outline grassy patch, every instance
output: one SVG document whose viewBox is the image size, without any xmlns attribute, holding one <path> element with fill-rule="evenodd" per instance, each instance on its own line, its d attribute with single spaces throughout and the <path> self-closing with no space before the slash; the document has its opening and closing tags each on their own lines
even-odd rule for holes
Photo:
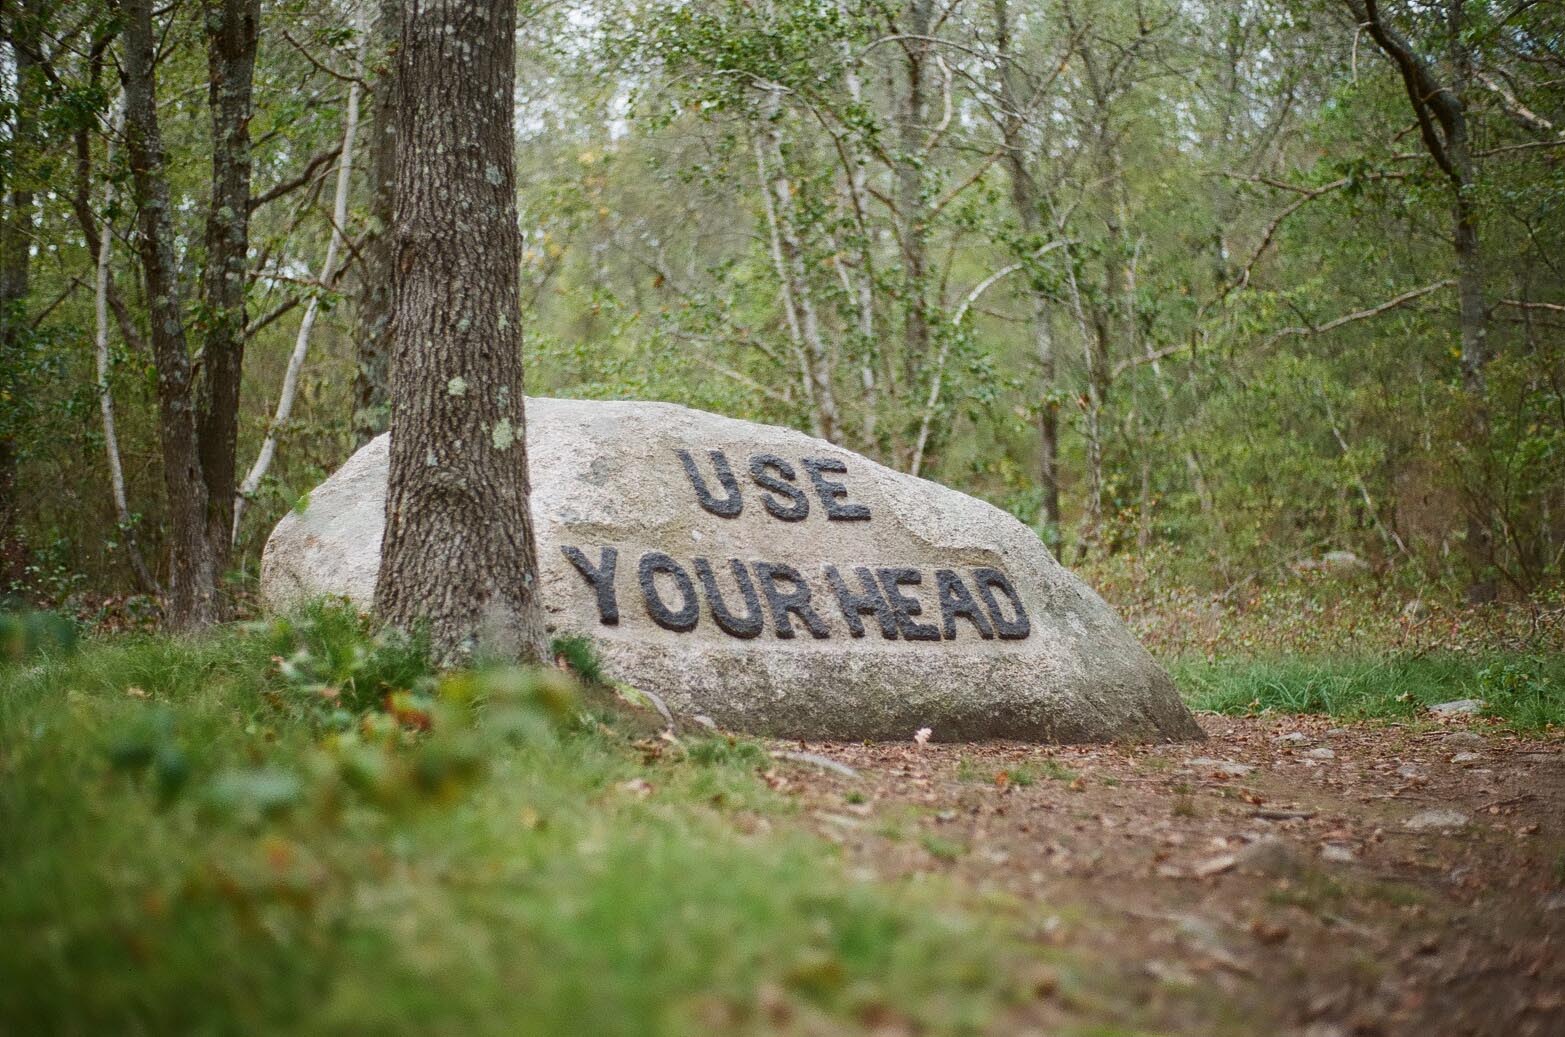
<svg viewBox="0 0 1565 1037">
<path fill-rule="evenodd" d="M 1483 700 L 1485 714 L 1523 732 L 1565 726 L 1565 656 L 1546 654 L 1495 655 L 1476 657 L 1447 653 L 1414 657 L 1375 657 L 1336 659 L 1306 658 L 1273 660 L 1181 661 L 1170 668 L 1191 707 L 1235 715 L 1269 710 L 1286 713 L 1315 713 L 1348 718 L 1411 718 L 1426 714 L 1429 705 L 1468 698 Z"/>
<path fill-rule="evenodd" d="M 741 818 L 788 809 L 755 773 L 767 759 L 753 744 L 717 738 L 676 747 L 625 728 L 610 709 L 595 709 L 561 672 L 504 670 L 436 676 L 422 663 L 416 644 L 377 640 L 348 613 L 322 609 L 307 617 L 199 639 L 125 638 L 0 668 L 0 925 L 0 1032 L 285 1032 L 685 1034 L 719 1028 L 729 1032 L 858 1031 L 863 1021 L 904 1016 L 912 1027 L 954 1033 L 983 1025 L 1015 993 L 1006 934 L 986 915 L 954 911 L 929 882 L 885 887 L 848 876 L 828 844 L 778 825 L 773 834 L 741 835 Z"/>
</svg>

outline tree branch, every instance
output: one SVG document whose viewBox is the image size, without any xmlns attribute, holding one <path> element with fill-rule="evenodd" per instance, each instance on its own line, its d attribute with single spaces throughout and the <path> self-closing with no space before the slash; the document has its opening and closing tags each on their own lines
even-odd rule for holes
<svg viewBox="0 0 1565 1037">
<path fill-rule="evenodd" d="M 340 143 L 313 156 L 298 175 L 275 185 L 271 188 L 252 197 L 249 203 L 250 211 L 253 212 L 265 204 L 308 184 L 317 179 L 325 166 L 337 158 L 342 149 Z"/>
<path fill-rule="evenodd" d="M 1265 346 L 1269 347 L 1284 337 L 1293 336 L 1310 336 L 1328 332 L 1349 323 L 1371 318 L 1400 307 L 1419 298 L 1455 284 L 1455 279 L 1445 279 L 1435 283 L 1411 290 L 1375 306 L 1345 314 L 1320 325 L 1287 327 L 1277 331 L 1266 341 Z"/>
</svg>

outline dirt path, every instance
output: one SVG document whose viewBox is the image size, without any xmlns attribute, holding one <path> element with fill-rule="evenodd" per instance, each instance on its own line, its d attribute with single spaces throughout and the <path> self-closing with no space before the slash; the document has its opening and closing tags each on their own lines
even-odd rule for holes
<svg viewBox="0 0 1565 1037">
<path fill-rule="evenodd" d="M 890 878 L 944 873 L 978 896 L 997 894 L 1023 914 L 1023 928 L 1054 964 L 1038 974 L 1035 1001 L 1020 1010 L 1016 1031 L 1054 1032 L 1099 1026 L 1091 1032 L 1350 1035 L 1565 1034 L 1565 742 L 1482 734 L 1459 727 L 1351 726 L 1307 718 L 1201 717 L 1211 740 L 1199 745 L 1139 747 L 776 744 L 778 753 L 815 753 L 857 770 L 853 778 L 801 759 L 781 759 L 770 780 L 799 798 L 811 826 L 842 846 L 850 863 Z"/>
</svg>

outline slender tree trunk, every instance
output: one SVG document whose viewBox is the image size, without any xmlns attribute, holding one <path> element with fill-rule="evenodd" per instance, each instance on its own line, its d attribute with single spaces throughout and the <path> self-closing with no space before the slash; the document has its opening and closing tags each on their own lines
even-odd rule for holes
<svg viewBox="0 0 1565 1037">
<path fill-rule="evenodd" d="M 784 163 L 779 122 L 781 96 L 776 90 L 771 90 L 765 105 L 758 143 L 763 143 L 767 153 L 763 160 L 759 156 L 764 188 L 772 194 L 770 212 L 774 220 L 774 241 L 783 262 L 779 272 L 795 311 L 799 340 L 803 353 L 807 395 L 815 407 L 814 426 L 818 436 L 836 442 L 841 437 L 840 417 L 834 391 L 831 362 L 822 334 L 812 286 L 809 279 L 793 201 L 794 188 Z"/>
<path fill-rule="evenodd" d="M 169 189 L 156 106 L 155 61 L 151 0 L 124 0 L 125 32 L 122 60 L 126 106 L 126 144 L 138 213 L 138 245 L 146 290 L 159 405 L 159 432 L 169 512 L 168 542 L 170 555 L 166 621 L 176 630 L 199 629 L 218 620 L 217 563 L 207 529 L 208 501 L 197 445 L 192 366 L 187 349 L 173 241 Z"/>
<path fill-rule="evenodd" d="M 1056 536 L 1061 522 L 1059 464 L 1059 425 L 1058 406 L 1053 395 L 1057 382 L 1055 352 L 1048 302 L 1041 292 L 1033 292 L 1032 332 L 1035 352 L 1039 365 L 1042 392 L 1037 417 L 1040 450 L 1038 475 L 1042 496 L 1039 519 L 1051 536 Z"/>
<path fill-rule="evenodd" d="M 779 220 L 767 165 L 766 149 L 758 132 L 753 142 L 759 188 L 768 229 L 769 248 L 775 274 L 778 280 L 778 293 L 795 358 L 799 368 L 801 390 L 806 403 L 815 435 L 824 436 L 820 410 L 817 405 L 810 367 L 804 348 L 798 309 L 794 294 L 793 283 L 785 257 Z"/>
<path fill-rule="evenodd" d="M 11 29 L 22 45 L 9 48 L 13 62 L 16 106 L 12 129 L 11 183 L 0 180 L 0 387 L 17 396 L 26 389 L 16 384 L 27 368 L 22 355 L 31 332 L 26 315 L 30 281 L 30 253 L 35 232 L 34 199 L 29 172 L 22 166 L 34 159 L 39 72 L 33 56 L 39 35 L 38 13 L 21 4 L 0 8 L 6 20 L 16 19 Z M 16 414 L 0 414 L 0 579 L 7 581 L 15 574 L 8 570 L 21 567 L 17 527 L 19 516 L 17 484 L 19 458 L 14 426 L 19 422 Z"/>
<path fill-rule="evenodd" d="M 209 104 L 212 127 L 212 179 L 205 235 L 206 259 L 202 285 L 205 326 L 196 423 L 202 474 L 207 490 L 207 532 L 217 573 L 226 568 L 236 489 L 236 447 L 245 338 L 249 227 L 252 169 L 250 131 L 260 0 L 205 0 L 204 9 L 209 75 Z"/>
<path fill-rule="evenodd" d="M 1453 249 L 1457 270 L 1462 380 L 1468 400 L 1469 441 L 1480 470 L 1460 473 L 1471 489 L 1464 549 L 1469 581 L 1467 596 L 1471 603 L 1491 602 L 1497 593 L 1494 571 L 1492 481 L 1487 473 L 1490 431 L 1485 367 L 1489 359 L 1485 294 L 1485 260 L 1480 244 L 1473 192 L 1477 175 L 1468 135 L 1464 90 L 1475 74 L 1467 39 L 1464 0 L 1448 0 L 1446 11 L 1447 48 L 1454 80 L 1449 84 L 1439 80 L 1424 54 L 1383 17 L 1377 0 L 1345 0 L 1348 8 L 1398 70 L 1425 149 L 1446 176 L 1452 192 Z"/>
<path fill-rule="evenodd" d="M 362 250 L 361 280 L 355 349 L 352 426 L 356 446 L 361 446 L 386 429 L 389 409 L 389 343 L 394 265 L 393 221 L 396 213 L 397 115 L 399 104 L 398 52 L 401 36 L 402 0 L 379 0 L 371 41 L 372 62 L 376 69 L 372 105 L 368 165 L 370 188 L 370 236 Z"/>
<path fill-rule="evenodd" d="M 113 236 L 111 223 L 106 216 L 99 238 L 95 271 L 95 356 L 100 413 L 113 503 L 117 522 L 128 560 L 139 587 L 145 593 L 156 594 L 161 592 L 140 550 L 129 504 L 118 439 L 111 383 L 109 298 Z M 114 141 L 124 130 L 124 95 L 116 101 L 111 119 L 106 164 L 112 165 Z M 111 181 L 104 209 L 105 213 L 112 212 L 113 186 Z"/>
<path fill-rule="evenodd" d="M 1025 237 L 1024 249 L 1031 249 L 1041 227 L 1039 188 L 1027 162 L 1028 151 L 1024 133 L 1024 119 L 1015 87 L 1008 0 L 993 0 L 993 10 L 997 65 L 997 84 L 1002 111 L 1000 126 L 1010 180 L 1012 205 Z M 1058 409 L 1053 397 L 1057 379 L 1055 352 L 1051 326 L 1049 300 L 1043 291 L 1032 286 L 1032 338 L 1040 372 L 1040 398 L 1037 421 L 1040 447 L 1039 483 L 1042 494 L 1039 518 L 1051 535 L 1058 530 L 1061 518 L 1058 467 Z"/>
<path fill-rule="evenodd" d="M 536 553 L 529 502 L 519 297 L 520 249 L 515 191 L 513 110 L 517 13 L 513 0 L 406 0 L 399 65 L 396 261 L 391 359 L 391 452 L 384 542 L 375 605 L 388 623 L 407 630 L 426 623 L 436 654 L 447 662 L 468 658 L 476 649 L 538 662 L 546 655 L 546 630 L 538 596 Z"/>
<path fill-rule="evenodd" d="M 311 336 L 320 309 L 320 297 L 314 294 L 307 304 L 285 372 L 273 418 L 268 426 L 256 459 L 238 488 L 233 507 L 231 542 L 237 542 L 247 501 L 257 492 L 275 456 L 280 436 L 291 415 L 303 366 L 308 353 Z M 326 253 L 319 274 L 319 282 L 327 289 L 334 287 L 339 273 L 339 256 L 344 243 L 344 232 L 348 219 L 348 209 L 355 141 L 359 120 L 361 84 L 356 78 L 349 86 L 344 122 L 344 130 L 332 211 L 332 225 Z M 365 48 L 365 30 L 361 18 L 360 32 L 359 73 L 363 71 Z"/>
<path fill-rule="evenodd" d="M 1453 152 L 1453 164 L 1463 173 L 1453 182 L 1453 236 L 1456 259 L 1461 351 L 1460 363 L 1464 390 L 1469 402 L 1471 442 L 1487 446 L 1490 436 L 1485 367 L 1488 361 L 1487 324 L 1488 318 L 1485 300 L 1485 267 L 1471 200 L 1472 170 L 1464 132 Z M 1472 604 L 1492 602 L 1499 591 L 1492 573 L 1494 550 L 1492 529 L 1486 513 L 1493 503 L 1489 498 L 1489 479 L 1480 471 L 1478 499 L 1469 505 L 1464 550 L 1470 580 L 1465 594 Z M 1479 463 L 1487 466 L 1488 456 L 1480 456 Z"/>
<path fill-rule="evenodd" d="M 858 260 L 857 276 L 847 287 L 856 304 L 856 327 L 861 352 L 861 382 L 864 400 L 861 434 L 866 450 L 876 449 L 881 392 L 875 369 L 880 349 L 875 337 L 874 296 L 874 241 L 867 215 L 869 206 L 868 163 L 863 131 L 856 124 L 847 135 L 847 165 L 845 179 L 853 211 Z M 856 118 L 862 118 L 864 103 L 863 84 L 857 58 L 850 53 L 851 45 L 844 41 L 844 83 Z"/>
<path fill-rule="evenodd" d="M 928 132 L 928 65 L 930 58 L 929 36 L 934 8 L 930 0 L 910 0 L 905 11 L 904 32 L 910 38 L 904 41 L 904 84 L 898 116 L 899 134 L 896 174 L 896 199 L 903 266 L 903 383 L 911 391 L 925 362 L 929 360 L 931 333 L 928 306 L 928 239 L 925 161 L 925 139 Z"/>
</svg>

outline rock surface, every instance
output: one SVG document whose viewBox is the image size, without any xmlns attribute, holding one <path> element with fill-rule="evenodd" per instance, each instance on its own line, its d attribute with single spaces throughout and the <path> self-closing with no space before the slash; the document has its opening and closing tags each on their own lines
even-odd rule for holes
<svg viewBox="0 0 1565 1037">
<path fill-rule="evenodd" d="M 1448 717 L 1466 715 L 1474 715 L 1480 712 L 1484 704 L 1481 700 L 1471 699 L 1461 699 L 1428 706 L 1430 712 L 1435 715 Z"/>
<path fill-rule="evenodd" d="M 527 405 L 527 441 L 543 600 L 552 632 L 592 637 L 611 677 L 658 694 L 676 714 L 703 714 L 732 729 L 791 737 L 904 740 L 928 726 L 937 740 L 1004 738 L 1058 742 L 1200 738 L 1202 734 L 1167 677 L 1103 600 L 1057 563 L 1034 533 L 1006 513 L 970 496 L 893 470 L 801 432 L 736 420 L 669 404 L 530 399 Z M 383 436 L 363 448 L 279 523 L 265 547 L 260 588 L 266 604 L 277 609 L 315 596 L 340 595 L 365 608 L 372 604 L 383 524 L 389 441 Z"/>
<path fill-rule="evenodd" d="M 1451 831 L 1463 828 L 1469 823 L 1470 819 L 1468 815 L 1460 811 L 1443 808 L 1437 808 L 1418 813 L 1407 820 L 1404 826 L 1411 831 Z"/>
</svg>

